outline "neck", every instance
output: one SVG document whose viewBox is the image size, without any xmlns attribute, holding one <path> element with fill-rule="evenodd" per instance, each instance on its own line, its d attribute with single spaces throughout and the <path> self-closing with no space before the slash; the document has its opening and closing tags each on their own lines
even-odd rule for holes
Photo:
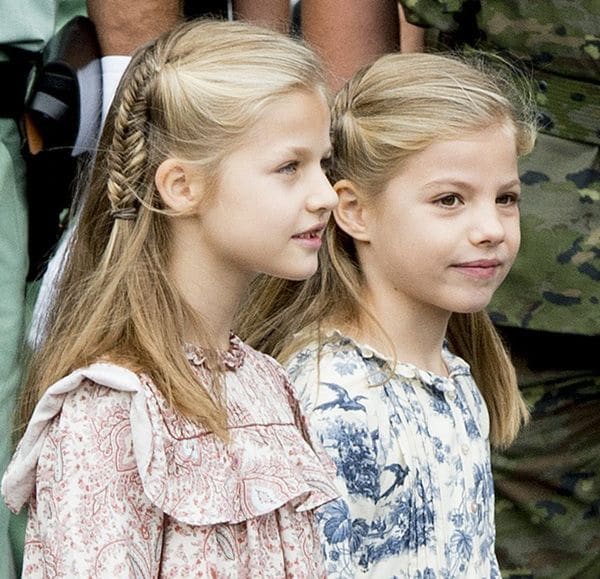
<svg viewBox="0 0 600 579">
<path fill-rule="evenodd" d="M 444 340 L 450 313 L 431 306 L 410 301 L 400 294 L 364 290 L 363 302 L 379 323 L 374 322 L 369 316 L 361 314 L 359 325 L 352 333 L 360 340 L 368 343 L 376 349 L 400 362 L 405 362 L 439 375 L 447 375 L 447 369 L 441 355 Z"/>
<path fill-rule="evenodd" d="M 238 306 L 252 278 L 212 264 L 209 255 L 203 255 L 199 252 L 191 252 L 176 242 L 170 265 L 170 272 L 183 298 L 195 311 L 205 331 L 204 336 L 200 336 L 192 323 L 187 326 L 184 340 L 202 346 L 207 346 L 201 342 L 209 337 L 214 348 L 227 349 L 229 344 L 229 336 Z"/>
</svg>

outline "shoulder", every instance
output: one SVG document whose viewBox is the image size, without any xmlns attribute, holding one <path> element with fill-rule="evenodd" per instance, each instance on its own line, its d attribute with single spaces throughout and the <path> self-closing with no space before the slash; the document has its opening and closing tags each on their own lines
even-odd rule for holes
<svg viewBox="0 0 600 579">
<path fill-rule="evenodd" d="M 17 511 L 27 502 L 35 485 L 37 463 L 51 431 L 62 432 L 62 437 L 69 437 L 83 447 L 86 443 L 84 434 L 90 427 L 102 430 L 103 426 L 109 422 L 122 421 L 129 425 L 132 406 L 145 406 L 146 391 L 138 375 L 126 368 L 105 362 L 98 362 L 86 367 L 78 369 L 50 386 L 45 392 L 36 406 L 26 430 L 19 444 L 2 482 L 2 492 L 11 508 Z"/>
<path fill-rule="evenodd" d="M 271 356 L 255 349 L 241 340 L 238 340 L 238 345 L 244 355 L 244 365 L 263 370 L 264 368 L 268 369 L 275 374 L 279 376 L 283 376 L 286 375 L 285 371 L 280 363 Z"/>
<path fill-rule="evenodd" d="M 331 334 L 321 344 L 315 341 L 308 344 L 290 357 L 286 364 L 286 368 L 293 382 L 297 381 L 307 376 L 314 377 L 318 376 L 318 381 L 339 381 L 350 384 L 358 384 L 364 381 L 369 383 L 369 377 L 378 366 L 378 358 L 373 351 L 336 331 Z"/>
<path fill-rule="evenodd" d="M 243 354 L 243 363 L 237 370 L 238 378 L 243 381 L 248 382 L 260 383 L 264 389 L 272 391 L 273 394 L 280 394 L 286 391 L 289 387 L 289 379 L 288 372 L 279 362 L 269 355 L 255 349 L 240 340 L 238 343 L 240 350 Z"/>
<path fill-rule="evenodd" d="M 286 367 L 295 391 L 301 399 L 305 410 L 310 413 L 324 403 L 349 396 L 366 395 L 377 367 L 376 358 L 371 356 L 352 340 L 338 333 L 334 333 L 323 343 L 311 342 L 294 354 L 288 361 Z"/>
<path fill-rule="evenodd" d="M 119 404 L 124 400 L 131 400 L 134 396 L 146 397 L 147 389 L 139 375 L 122 366 L 107 362 L 97 362 L 86 367 L 78 369 L 50 386 L 45 392 L 36 406 L 24 437 L 30 436 L 39 431 L 51 421 L 62 413 L 66 406 L 89 407 L 89 412 L 99 412 L 101 408 L 115 404 Z"/>
</svg>

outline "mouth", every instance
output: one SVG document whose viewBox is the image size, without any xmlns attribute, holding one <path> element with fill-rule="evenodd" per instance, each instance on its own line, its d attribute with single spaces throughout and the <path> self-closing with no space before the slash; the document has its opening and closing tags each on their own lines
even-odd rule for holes
<svg viewBox="0 0 600 579">
<path fill-rule="evenodd" d="M 320 239 L 327 224 L 319 224 L 303 232 L 296 234 L 291 237 L 294 239 L 303 239 L 307 240 L 316 239 Z"/>
<path fill-rule="evenodd" d="M 291 237 L 303 246 L 310 249 L 319 249 L 322 244 L 321 238 L 324 230 L 327 224 L 319 224 L 311 228 L 300 233 L 294 235 Z"/>
<path fill-rule="evenodd" d="M 502 265 L 501 261 L 494 259 L 490 259 L 486 260 L 479 260 L 461 263 L 451 266 L 458 271 L 464 274 L 477 279 L 490 279 L 498 272 Z"/>
</svg>

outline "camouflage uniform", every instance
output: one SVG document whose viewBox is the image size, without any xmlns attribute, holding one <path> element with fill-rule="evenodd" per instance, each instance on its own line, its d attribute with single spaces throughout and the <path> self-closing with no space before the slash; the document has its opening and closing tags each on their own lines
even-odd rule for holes
<svg viewBox="0 0 600 579">
<path fill-rule="evenodd" d="M 511 273 L 489 309 L 513 352 L 523 394 L 532 408 L 533 420 L 509 450 L 494 457 L 497 502 L 497 552 L 506 576 L 539 577 L 597 579 L 600 575 L 600 371 L 600 171 L 598 154 L 600 141 L 600 3 L 596 0 L 484 0 L 402 0 L 408 21 L 428 28 L 428 44 L 439 46 L 471 45 L 515 55 L 531 63 L 543 127 L 534 152 L 522 162 L 520 169 L 524 195 L 521 207 L 523 240 L 521 252 Z"/>
</svg>

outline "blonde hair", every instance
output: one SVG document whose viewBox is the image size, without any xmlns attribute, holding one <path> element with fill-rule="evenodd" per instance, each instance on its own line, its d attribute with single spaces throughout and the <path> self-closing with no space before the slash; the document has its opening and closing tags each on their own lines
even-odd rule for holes
<svg viewBox="0 0 600 579">
<path fill-rule="evenodd" d="M 491 69 L 481 55 L 468 61 L 456 56 L 436 54 L 396 54 L 384 56 L 355 74 L 336 97 L 332 112 L 333 165 L 329 175 L 332 182 L 347 178 L 372 199 L 381 192 L 410 156 L 437 141 L 448 140 L 495 125 L 507 125 L 513 128 L 519 156 L 528 153 L 534 144 L 536 132 L 533 102 L 526 80 L 508 65 Z M 358 320 L 365 315 L 377 322 L 373 314 L 361 304 L 362 272 L 353 239 L 330 221 L 317 275 L 305 282 L 295 282 L 258 278 L 239 321 L 239 332 L 252 345 L 284 360 L 301 346 L 319 336 L 322 325 L 333 321 Z M 499 337 L 486 312 L 472 314 L 452 314 L 447 335 L 453 351 L 468 362 L 489 409 L 491 424 L 490 439 L 495 446 L 506 446 L 514 439 L 520 427 L 528 419 L 528 411 L 519 393 L 514 369 Z"/>
<path fill-rule="evenodd" d="M 226 414 L 219 391 L 221 369 L 216 356 L 210 354 L 211 338 L 198 315 L 187 304 L 168 275 L 171 241 L 171 213 L 164 208 L 154 182 L 156 168 L 170 155 L 202 165 L 211 183 L 217 182 L 221 161 L 239 144 L 267 105 L 298 90 L 326 93 L 322 67 L 312 51 L 299 42 L 278 33 L 244 23 L 205 20 L 182 24 L 136 52 L 125 74 L 107 120 L 55 300 L 47 319 L 46 337 L 31 359 L 21 407 L 21 429 L 47 387 L 72 371 L 100 359 L 108 359 L 148 374 L 171 405 L 218 435 L 226 437 Z M 182 341 L 184 324 L 191 320 L 209 351 L 206 363 L 214 378 L 212 385 L 200 385 L 186 358 Z"/>
</svg>

